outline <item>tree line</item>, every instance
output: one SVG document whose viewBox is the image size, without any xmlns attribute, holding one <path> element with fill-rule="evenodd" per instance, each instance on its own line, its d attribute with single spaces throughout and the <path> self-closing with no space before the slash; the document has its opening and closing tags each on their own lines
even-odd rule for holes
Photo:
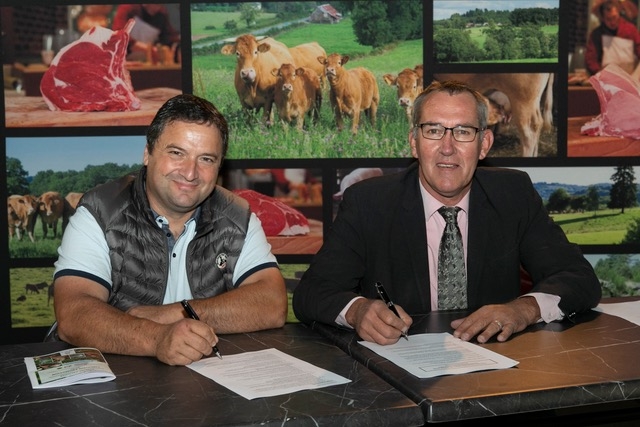
<svg viewBox="0 0 640 427">
<path fill-rule="evenodd" d="M 55 191 L 60 193 L 63 197 L 70 192 L 78 192 L 83 193 L 98 185 L 120 177 L 124 175 L 138 171 L 142 165 L 138 164 L 128 165 L 119 165 L 115 163 L 106 163 L 102 165 L 87 165 L 83 171 L 70 170 L 66 171 L 60 171 L 46 170 L 37 172 L 34 176 L 30 176 L 24 169 L 21 160 L 7 156 L 7 190 L 9 195 L 15 194 L 20 195 L 30 194 L 39 195 L 48 191 Z"/>
</svg>

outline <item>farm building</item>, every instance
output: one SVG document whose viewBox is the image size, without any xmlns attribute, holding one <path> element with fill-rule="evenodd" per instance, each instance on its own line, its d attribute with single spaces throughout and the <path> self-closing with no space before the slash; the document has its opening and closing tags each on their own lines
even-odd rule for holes
<svg viewBox="0 0 640 427">
<path fill-rule="evenodd" d="M 339 22 L 342 18 L 342 14 L 338 12 L 334 7 L 329 4 L 325 4 L 317 7 L 312 13 L 309 18 L 309 21 L 315 23 L 331 23 L 331 24 Z"/>
</svg>

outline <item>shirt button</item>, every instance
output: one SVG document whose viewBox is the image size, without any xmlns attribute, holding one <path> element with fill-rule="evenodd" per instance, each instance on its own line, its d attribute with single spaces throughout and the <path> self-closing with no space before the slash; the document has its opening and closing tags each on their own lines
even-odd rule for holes
<svg viewBox="0 0 640 427">
<path fill-rule="evenodd" d="M 177 255 L 175 254 L 177 253 L 174 253 L 172 255 L 174 259 Z"/>
</svg>

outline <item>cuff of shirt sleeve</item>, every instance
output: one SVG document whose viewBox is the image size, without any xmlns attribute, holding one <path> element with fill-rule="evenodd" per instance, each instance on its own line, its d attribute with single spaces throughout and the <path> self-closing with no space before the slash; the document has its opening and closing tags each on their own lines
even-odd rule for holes
<svg viewBox="0 0 640 427">
<path fill-rule="evenodd" d="M 564 314 L 559 307 L 559 303 L 561 299 L 559 296 L 545 293 L 537 293 L 533 292 L 522 296 L 530 296 L 535 298 L 540 310 L 541 318 L 538 322 L 543 321 L 547 323 L 564 319 Z"/>
<path fill-rule="evenodd" d="M 346 320 L 346 314 L 348 310 L 355 301 L 360 298 L 365 298 L 360 296 L 352 299 L 341 311 L 335 320 L 335 321 L 338 325 L 352 329 L 353 329 L 353 325 L 352 327 Z"/>
</svg>

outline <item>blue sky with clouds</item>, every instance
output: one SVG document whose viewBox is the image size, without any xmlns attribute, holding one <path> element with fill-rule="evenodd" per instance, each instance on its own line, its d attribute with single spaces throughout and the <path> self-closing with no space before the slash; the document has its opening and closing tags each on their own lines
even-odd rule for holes
<svg viewBox="0 0 640 427">
<path fill-rule="evenodd" d="M 511 11 L 517 8 L 529 8 L 533 7 L 548 8 L 555 8 L 559 7 L 559 0 L 513 0 L 473 1 L 454 0 L 442 1 L 436 0 L 434 3 L 434 20 L 449 19 L 453 13 L 458 13 L 462 14 L 471 10 L 479 9 L 496 10 L 504 11 L 505 10 Z"/>
<path fill-rule="evenodd" d="M 107 163 L 126 164 L 126 165 L 141 164 L 146 141 L 144 136 L 109 136 L 103 137 L 90 136 L 86 137 L 50 137 L 6 138 L 6 156 L 19 159 L 25 171 L 32 177 L 42 170 L 64 171 L 73 170 L 80 171 L 89 165 L 99 165 Z"/>
</svg>

